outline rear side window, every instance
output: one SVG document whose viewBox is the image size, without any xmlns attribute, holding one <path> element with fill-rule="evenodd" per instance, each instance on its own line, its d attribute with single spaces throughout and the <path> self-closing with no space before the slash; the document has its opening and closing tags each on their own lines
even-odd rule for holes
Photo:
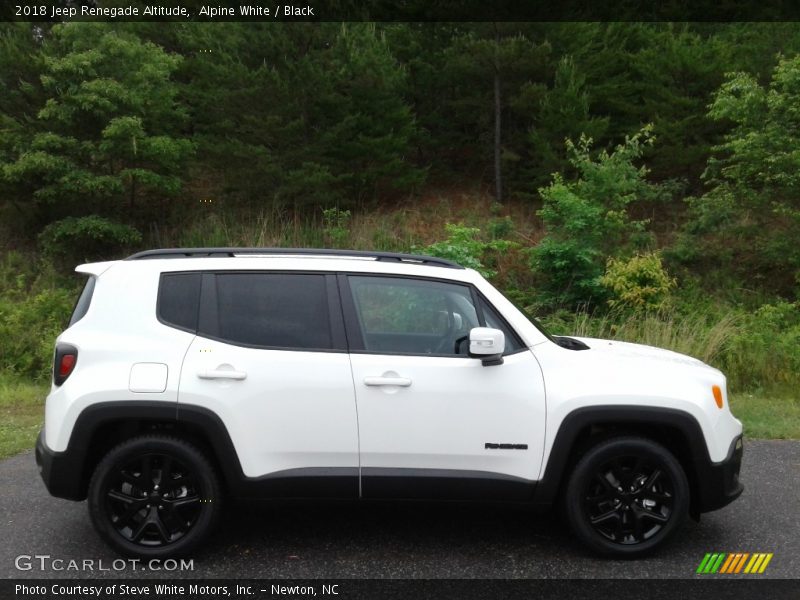
<svg viewBox="0 0 800 600">
<path fill-rule="evenodd" d="M 255 273 L 216 273 L 216 294 L 218 302 L 218 332 L 204 332 L 234 344 L 262 347 L 309 350 L 324 350 L 333 348 L 325 275 L 315 274 Z"/>
<path fill-rule="evenodd" d="M 76 323 L 84 317 L 88 310 L 90 305 L 94 290 L 96 278 L 92 276 L 88 278 L 88 279 L 77 301 L 70 319 L 68 326 L 71 326 Z"/>
<path fill-rule="evenodd" d="M 166 273 L 161 275 L 157 312 L 159 320 L 171 326 L 186 330 L 194 333 L 197 329 L 200 294 L 201 272 L 191 273 Z"/>
</svg>

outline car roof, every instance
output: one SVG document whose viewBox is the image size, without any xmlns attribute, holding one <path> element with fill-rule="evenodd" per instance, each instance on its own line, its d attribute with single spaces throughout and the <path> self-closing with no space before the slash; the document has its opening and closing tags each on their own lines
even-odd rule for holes
<svg viewBox="0 0 800 600">
<path fill-rule="evenodd" d="M 159 249 L 143 251 L 130 256 L 126 260 L 138 260 L 176 258 L 201 258 L 224 257 L 236 258 L 251 256 L 268 256 L 301 257 L 314 256 L 327 257 L 360 258 L 386 262 L 399 262 L 459 269 L 464 269 L 461 265 L 449 260 L 431 256 L 379 251 L 301 248 L 243 248 L 227 247 L 225 248 L 179 248 Z"/>
<path fill-rule="evenodd" d="M 348 272 L 426 277 L 466 282 L 474 282 L 481 277 L 471 269 L 467 269 L 449 260 L 429 256 L 398 253 L 346 250 L 279 248 L 178 248 L 153 250 L 138 253 L 119 261 L 84 264 L 75 269 L 79 272 L 98 276 L 111 268 L 123 267 L 130 272 L 173 272 L 202 270 L 206 271 L 291 270 L 326 272 Z"/>
</svg>

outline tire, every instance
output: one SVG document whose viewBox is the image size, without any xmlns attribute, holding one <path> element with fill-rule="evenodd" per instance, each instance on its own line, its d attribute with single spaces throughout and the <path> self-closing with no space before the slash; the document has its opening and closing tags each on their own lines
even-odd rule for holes
<svg viewBox="0 0 800 600">
<path fill-rule="evenodd" d="M 690 492 L 685 472 L 675 457 L 663 446 L 651 440 L 638 437 L 617 437 L 599 443 L 591 448 L 579 461 L 569 477 L 564 496 L 565 515 L 575 535 L 596 553 L 606 556 L 634 558 L 648 554 L 667 540 L 684 522 L 688 513 Z"/>
<path fill-rule="evenodd" d="M 91 520 L 99 535 L 115 550 L 123 555 L 148 559 L 187 555 L 212 531 L 218 520 L 221 509 L 221 488 L 214 468 L 200 450 L 181 439 L 158 435 L 146 435 L 127 440 L 109 451 L 98 464 L 90 481 L 88 493 L 88 507 Z"/>
</svg>

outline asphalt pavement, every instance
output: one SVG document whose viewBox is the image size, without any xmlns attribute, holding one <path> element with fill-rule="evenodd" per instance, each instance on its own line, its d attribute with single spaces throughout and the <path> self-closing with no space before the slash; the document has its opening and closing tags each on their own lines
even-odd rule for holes
<svg viewBox="0 0 800 600">
<path fill-rule="evenodd" d="M 151 570 L 142 565 L 125 565 L 100 541 L 89 522 L 86 504 L 51 498 L 40 480 L 31 451 L 0 462 L 2 543 L 0 547 L 0 578 L 82 577 L 101 578 L 163 577 L 232 578 L 675 578 L 709 577 L 694 574 L 706 552 L 767 552 L 775 554 L 762 578 L 797 578 L 800 573 L 800 441 L 746 441 L 742 477 L 746 488 L 741 498 L 722 510 L 703 515 L 700 524 L 690 520 L 668 545 L 651 558 L 630 561 L 600 559 L 587 553 L 555 516 L 539 516 L 519 507 L 427 504 L 287 504 L 247 503 L 229 504 L 223 524 L 204 549 L 191 557 L 194 569 L 181 571 Z"/>
</svg>

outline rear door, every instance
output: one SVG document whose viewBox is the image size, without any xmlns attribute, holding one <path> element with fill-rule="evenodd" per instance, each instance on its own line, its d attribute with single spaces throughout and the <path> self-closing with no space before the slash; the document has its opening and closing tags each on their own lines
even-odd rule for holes
<svg viewBox="0 0 800 600">
<path fill-rule="evenodd" d="M 473 287 L 460 283 L 410 277 L 352 275 L 340 277 L 359 417 L 362 497 L 518 499 L 530 499 L 541 464 L 544 439 L 545 399 L 543 380 L 537 360 L 484 298 Z M 467 356 L 469 329 L 484 325 L 505 331 L 506 351 L 502 365 L 484 366 L 480 359 Z"/>
<path fill-rule="evenodd" d="M 203 276 L 197 335 L 187 352 L 182 369 L 179 402 L 208 408 L 221 418 L 231 437 L 246 477 L 259 478 L 265 495 L 358 496 L 358 431 L 352 379 L 334 274 L 315 273 L 243 271 L 207 273 Z"/>
</svg>

